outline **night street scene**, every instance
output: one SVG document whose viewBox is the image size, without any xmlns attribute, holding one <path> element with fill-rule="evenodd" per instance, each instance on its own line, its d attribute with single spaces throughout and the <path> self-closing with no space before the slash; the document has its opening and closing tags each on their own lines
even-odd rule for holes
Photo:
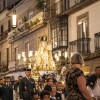
<svg viewBox="0 0 100 100">
<path fill-rule="evenodd" d="M 0 100 L 100 100 L 100 0 L 0 0 Z"/>
</svg>

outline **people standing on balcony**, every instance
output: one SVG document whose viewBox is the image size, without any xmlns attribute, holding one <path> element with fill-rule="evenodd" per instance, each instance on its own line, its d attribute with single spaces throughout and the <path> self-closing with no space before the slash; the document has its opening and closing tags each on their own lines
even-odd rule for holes
<svg viewBox="0 0 100 100">
<path fill-rule="evenodd" d="M 89 76 L 87 80 L 87 87 L 90 93 L 93 98 L 98 98 L 98 100 L 100 100 L 100 66 L 97 66 L 95 69 L 95 73 Z"/>
<path fill-rule="evenodd" d="M 67 100 L 92 100 L 92 98 L 89 93 L 86 86 L 86 80 L 82 70 L 80 69 L 82 66 L 84 62 L 83 59 L 82 55 L 79 53 L 75 53 L 71 58 L 71 64 L 72 64 L 71 68 L 68 72 L 66 76 L 66 82 L 68 90 L 68 95 L 66 99 Z"/>
<path fill-rule="evenodd" d="M 35 87 L 35 82 L 33 78 L 31 76 L 31 69 L 27 68 L 26 68 L 25 72 L 26 76 L 21 79 L 19 84 L 19 88 L 20 92 L 19 90 L 20 98 L 22 100 L 33 100 L 33 99 L 35 92 L 36 88 Z"/>
<path fill-rule="evenodd" d="M 11 78 L 9 77 L 5 77 L 5 82 L 6 83 L 2 84 L 2 100 L 13 100 L 13 85 L 11 83 Z"/>
<path fill-rule="evenodd" d="M 14 100 L 20 100 L 19 91 L 19 83 L 22 78 L 21 74 L 19 77 L 18 75 L 18 79 L 14 84 Z"/>
</svg>

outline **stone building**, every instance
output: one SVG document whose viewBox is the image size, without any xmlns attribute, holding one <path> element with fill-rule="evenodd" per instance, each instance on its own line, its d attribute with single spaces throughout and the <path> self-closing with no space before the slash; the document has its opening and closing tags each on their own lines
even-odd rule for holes
<svg viewBox="0 0 100 100">
<path fill-rule="evenodd" d="M 24 59 L 28 59 L 29 53 L 31 50 L 33 53 L 32 57 L 33 56 L 35 55 L 35 51 L 39 50 L 38 49 L 38 45 L 42 36 L 44 35 L 48 36 L 48 26 L 46 22 L 44 22 L 44 17 L 45 19 L 44 12 L 43 6 L 41 10 L 36 7 L 37 3 L 37 0 L 10 0 L 6 1 L 7 0 L 0 0 L 2 1 L 1 4 L 2 6 L 2 2 L 6 4 L 9 2 L 7 7 L 6 7 L 1 11 L 0 16 L 0 61 L 1 75 L 8 75 L 12 76 L 13 75 L 17 77 L 21 72 L 26 65 L 27 61 Z M 14 10 L 16 12 L 17 20 L 17 26 L 15 27 L 12 26 L 12 15 L 14 14 Z M 25 57 L 23 59 L 22 57 L 23 53 L 25 53 Z M 20 60 L 22 60 L 20 63 L 22 64 L 19 64 L 19 57 L 20 55 Z M 12 1 L 12 5 L 9 5 L 10 3 Z M 25 60 L 26 62 L 23 61 Z M 15 73 L 16 71 L 16 75 Z"/>
<path fill-rule="evenodd" d="M 87 66 L 89 66 L 89 71 L 93 70 L 95 66 L 100 65 L 100 31 L 99 24 L 100 24 L 99 20 L 100 10 L 99 12 L 100 5 L 100 1 L 98 0 L 41 0 L 41 2 L 38 2 L 38 0 L 1 0 L 0 3 L 0 66 L 1 64 L 0 69 L 1 75 L 6 74 L 13 75 L 11 74 L 16 72 L 14 71 L 20 71 L 24 68 L 23 67 L 18 65 L 18 60 L 21 59 L 18 55 L 23 53 L 24 55 L 24 52 L 27 59 L 29 51 L 33 51 L 33 58 L 35 54 L 35 51 L 39 50 L 38 49 L 38 45 L 40 41 L 40 39 L 43 35 L 47 35 L 49 41 L 50 40 L 52 44 L 52 51 L 54 58 L 54 59 L 60 67 L 65 66 L 67 67 L 69 65 L 71 53 L 76 52 L 80 52 L 84 57 L 86 67 Z M 16 12 L 17 18 L 17 27 L 15 28 L 12 27 L 12 17 L 11 17 L 14 13 L 15 12 Z M 24 62 L 20 62 L 23 63 L 24 65 Z M 15 73 L 18 74 L 17 72 Z"/>
<path fill-rule="evenodd" d="M 100 5 L 100 1 L 98 0 L 55 0 L 55 2 L 52 2 L 52 6 L 49 8 L 50 20 L 50 30 L 52 42 L 52 46 L 53 54 L 57 55 L 56 56 L 56 61 L 59 60 L 60 66 L 66 65 L 67 67 L 69 63 L 69 59 L 71 55 L 71 53 L 78 52 L 79 52 L 83 55 L 85 62 L 85 69 L 83 68 L 86 72 L 92 72 L 96 66 L 100 65 L 100 30 L 99 26 L 100 23 L 98 19 L 99 19 L 100 12 L 99 9 Z"/>
</svg>

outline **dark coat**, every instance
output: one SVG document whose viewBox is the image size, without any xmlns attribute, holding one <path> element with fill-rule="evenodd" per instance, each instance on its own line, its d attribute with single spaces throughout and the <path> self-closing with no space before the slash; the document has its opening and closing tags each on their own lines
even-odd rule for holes
<svg viewBox="0 0 100 100">
<path fill-rule="evenodd" d="M 61 94 L 57 92 L 56 94 L 56 98 L 57 100 L 61 100 Z"/>
<path fill-rule="evenodd" d="M 2 85 L 0 83 L 0 100 L 2 97 Z"/>
<path fill-rule="evenodd" d="M 62 96 L 62 94 L 66 97 L 67 96 L 63 93 L 59 93 L 57 91 L 56 96 L 56 100 L 62 100 L 61 94 Z"/>
<path fill-rule="evenodd" d="M 97 75 L 93 74 L 94 75 L 89 76 L 87 80 L 87 86 L 88 86 L 92 89 L 94 89 L 95 86 L 97 81 Z"/>
<path fill-rule="evenodd" d="M 13 89 L 12 84 L 8 84 L 10 85 L 8 86 L 5 84 L 3 84 L 2 87 L 2 100 L 13 100 Z"/>
<path fill-rule="evenodd" d="M 35 82 L 33 78 L 28 79 L 25 77 L 21 79 L 19 84 L 19 88 L 20 92 L 19 90 L 20 98 L 20 99 L 27 100 L 32 100 L 35 90 Z"/>
</svg>

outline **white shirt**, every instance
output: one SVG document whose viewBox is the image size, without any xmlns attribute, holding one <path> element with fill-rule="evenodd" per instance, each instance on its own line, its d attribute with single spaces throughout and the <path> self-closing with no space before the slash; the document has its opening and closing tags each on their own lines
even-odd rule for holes
<svg viewBox="0 0 100 100">
<path fill-rule="evenodd" d="M 95 89 L 91 89 L 90 87 L 87 87 L 87 88 L 89 92 L 92 97 L 98 97 L 99 96 L 100 98 L 100 79 L 98 77 L 97 82 L 94 88 Z"/>
</svg>

